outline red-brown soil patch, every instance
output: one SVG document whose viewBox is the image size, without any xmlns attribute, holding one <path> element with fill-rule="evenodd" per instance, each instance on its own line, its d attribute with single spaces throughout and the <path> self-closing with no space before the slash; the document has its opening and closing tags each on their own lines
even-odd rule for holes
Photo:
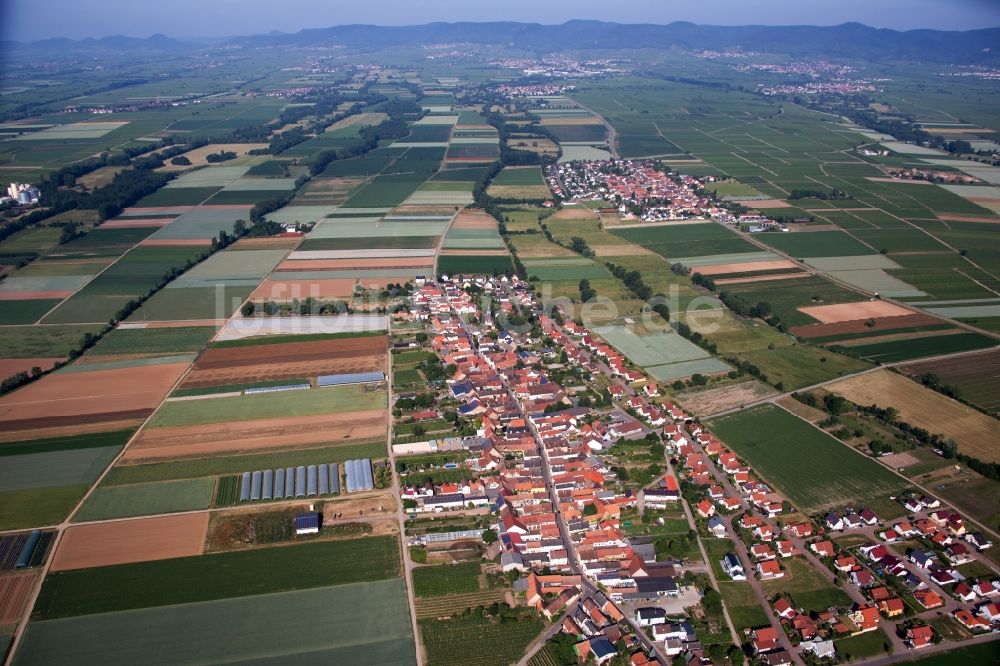
<svg viewBox="0 0 1000 666">
<path fill-rule="evenodd" d="M 938 219 L 946 221 L 967 222 L 996 223 L 1000 223 L 1000 217 L 959 215 L 936 213 Z"/>
<path fill-rule="evenodd" d="M 145 429 L 126 450 L 121 460 L 126 463 L 134 463 L 183 458 L 306 447 L 315 445 L 335 443 L 339 440 L 360 441 L 386 437 L 387 428 L 387 410 L 381 409 L 331 414 L 179 427 Z"/>
<path fill-rule="evenodd" d="M 768 275 L 764 275 L 743 277 L 714 279 L 714 281 L 717 285 L 726 284 L 737 284 L 789 279 L 805 277 L 810 273 L 804 272 L 783 273 Z"/>
<path fill-rule="evenodd" d="M 320 340 L 296 343 L 262 345 L 258 346 L 208 349 L 198 358 L 193 369 L 185 379 L 182 388 L 197 388 L 251 382 L 315 376 L 321 374 L 335 374 L 376 370 L 384 367 L 388 343 L 384 336 L 364 336 L 366 337 Z"/>
<path fill-rule="evenodd" d="M 786 259 L 781 259 L 777 260 L 737 263 L 721 264 L 700 266 L 693 270 L 707 276 L 721 275 L 733 273 L 745 273 L 761 271 L 766 271 L 789 268 L 799 268 L 796 263 Z"/>
<path fill-rule="evenodd" d="M 822 323 L 790 327 L 789 332 L 799 337 L 808 338 L 814 338 L 845 334 L 911 328 L 937 324 L 942 323 L 939 319 L 923 314 L 905 315 L 852 320 L 833 323 Z M 867 326 L 870 321 L 874 326 Z"/>
<path fill-rule="evenodd" d="M 21 621 L 26 605 L 30 597 L 37 579 L 37 572 L 24 573 L 0 577 L 0 625 L 6 625 L 15 624 Z"/>
<path fill-rule="evenodd" d="M 64 534 L 52 561 L 52 570 L 60 571 L 199 555 L 203 554 L 209 519 L 209 513 L 191 514 L 119 521 L 69 527 Z"/>
<path fill-rule="evenodd" d="M 798 310 L 824 324 L 873 318 L 902 316 L 915 314 L 912 310 L 884 301 L 877 300 L 818 306 L 800 307 Z"/>
<path fill-rule="evenodd" d="M 157 227 L 163 227 L 174 220 L 167 218 L 121 218 L 104 222 L 99 227 L 103 229 L 126 228 Z"/>
<path fill-rule="evenodd" d="M 288 301 L 296 298 L 303 299 L 310 297 L 321 299 L 339 298 L 344 299 L 350 298 L 354 292 L 355 278 L 332 278 L 330 279 L 293 280 L 265 280 L 251 295 L 252 300 Z"/>
<path fill-rule="evenodd" d="M 105 370 L 51 374 L 0 399 L 0 429 L 18 429 L 142 418 L 153 411 L 188 367 L 187 362 Z"/>
<path fill-rule="evenodd" d="M 6 378 L 23 371 L 28 373 L 34 367 L 39 367 L 43 370 L 47 370 L 53 367 L 56 362 L 65 359 L 59 358 L 30 358 L 26 359 L 0 359 L 0 378 Z"/>
<path fill-rule="evenodd" d="M 0 301 L 34 300 L 45 299 L 64 299 L 72 295 L 75 291 L 21 291 L 17 292 L 0 292 Z"/>
</svg>

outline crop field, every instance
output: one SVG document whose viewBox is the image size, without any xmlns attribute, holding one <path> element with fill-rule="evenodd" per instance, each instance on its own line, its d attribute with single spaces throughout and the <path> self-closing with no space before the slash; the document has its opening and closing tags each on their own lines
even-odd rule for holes
<svg viewBox="0 0 1000 666">
<path fill-rule="evenodd" d="M 899 412 L 901 420 L 955 440 L 963 453 L 990 462 L 1000 462 L 1000 453 L 997 449 L 997 423 L 995 419 L 923 386 L 902 375 L 885 370 L 863 376 L 847 379 L 827 386 L 827 390 L 840 395 L 860 405 L 876 404 L 882 407 L 894 406 Z"/>
<path fill-rule="evenodd" d="M 708 428 L 801 510 L 811 514 L 836 506 L 882 496 L 903 488 L 907 484 L 873 460 L 850 450 L 842 443 L 804 421 L 778 407 L 768 405 L 708 421 Z"/>
<path fill-rule="evenodd" d="M 881 363 L 887 363 L 970 350 L 983 349 L 996 346 L 997 340 L 975 333 L 958 333 L 952 334 L 938 335 L 856 345 L 850 347 L 851 352 Z"/>
<path fill-rule="evenodd" d="M 315 541 L 278 548 L 231 551 L 222 553 L 60 572 L 47 578 L 33 612 L 33 619 L 49 619 L 197 602 L 351 583 L 391 579 L 399 575 L 401 563 L 397 536 L 391 535 L 335 541 Z M 190 581 L 192 585 L 177 585 L 177 581 Z M 301 576 L 304 570 L 310 571 L 310 576 Z"/>
<path fill-rule="evenodd" d="M 429 666 L 459 666 L 470 663 L 482 664 L 486 666 L 504 666 L 517 661 L 525 651 L 529 643 L 539 635 L 545 626 L 541 619 L 534 615 L 522 615 L 516 618 L 495 620 L 481 616 L 474 612 L 444 620 L 421 620 L 419 624 Z"/>
<path fill-rule="evenodd" d="M 437 268 L 437 273 L 449 274 L 491 274 L 510 273 L 513 269 L 509 255 L 474 255 L 452 254 L 443 254 L 438 257 Z"/>
<path fill-rule="evenodd" d="M 129 664 L 148 659 L 153 652 L 167 663 L 219 662 L 236 660 L 250 662 L 269 654 L 279 660 L 293 654 L 322 662 L 359 666 L 375 663 L 391 666 L 406 666 L 415 662 L 413 639 L 403 581 L 397 579 L 323 587 L 253 596 L 253 613 L 246 613 L 247 599 L 225 599 L 30 624 L 16 661 L 17 665 L 61 663 L 74 659 L 94 663 Z M 315 631 L 318 624 L 325 626 L 351 626 L 351 632 Z M 222 626 L 217 622 L 220 617 L 229 618 Z"/>
<path fill-rule="evenodd" d="M 458 564 L 450 564 L 418 567 L 413 570 L 413 576 L 414 594 L 419 597 L 429 597 L 472 592 L 479 590 L 480 565 L 478 561 Z"/>
<path fill-rule="evenodd" d="M 224 455 L 139 464 L 119 464 L 112 469 L 103 481 L 104 486 L 123 485 L 241 473 L 247 470 L 339 462 L 355 458 L 377 458 L 386 454 L 385 437 L 380 440 L 365 442 L 351 441 L 347 443 L 299 448 L 286 451 L 230 455 Z M 322 440 L 325 436 L 321 433 L 313 438 Z"/>
<path fill-rule="evenodd" d="M 224 207 L 206 206 L 198 206 L 181 215 L 151 236 L 149 241 L 210 240 L 218 235 L 220 231 L 232 232 L 233 224 L 239 219 L 249 220 L 250 205 L 228 205 Z"/>
<path fill-rule="evenodd" d="M 864 360 L 817 347 L 806 345 L 792 345 L 773 349 L 758 349 L 737 354 L 738 358 L 748 361 L 760 368 L 771 382 L 781 382 L 786 390 L 793 390 L 833 379 L 869 368 L 871 364 Z"/>
<path fill-rule="evenodd" d="M 54 487 L 29 489 L 16 491 L 0 492 L 0 529 L 7 530 L 20 529 L 57 524 L 63 520 L 84 495 L 89 485 L 73 485 Z"/>
<path fill-rule="evenodd" d="M 719 289 L 740 295 L 752 304 L 763 302 L 770 304 L 773 313 L 787 326 L 811 324 L 818 321 L 804 312 L 799 308 L 842 303 L 853 303 L 859 300 L 858 294 L 816 276 L 784 280 L 780 281 L 780 289 L 766 282 L 762 283 L 728 284 Z"/>
<path fill-rule="evenodd" d="M 187 363 L 164 364 L 85 372 L 51 374 L 15 392 L 0 398 L 0 425 L 9 430 L 81 424 L 135 418 L 149 415 L 187 368 Z"/>
<path fill-rule="evenodd" d="M 840 257 L 873 254 L 878 251 L 864 245 L 842 231 L 805 231 L 789 233 L 769 233 L 756 235 L 758 239 L 771 246 L 795 258 L 810 257 Z"/>
<path fill-rule="evenodd" d="M 256 285 L 246 285 L 241 282 L 236 284 L 222 282 L 213 286 L 175 288 L 171 284 L 158 292 L 129 317 L 128 323 L 188 321 L 193 324 L 197 322 L 224 323 L 243 303 L 253 292 Z"/>
<path fill-rule="evenodd" d="M 489 189 L 489 195 L 499 198 L 530 199 L 546 199 L 552 196 L 550 192 L 539 167 L 505 167 L 492 182 Z"/>
<path fill-rule="evenodd" d="M 419 186 L 424 180 L 423 176 L 410 173 L 402 174 L 388 174 L 376 176 L 373 180 L 352 195 L 345 203 L 345 207 L 358 208 L 373 208 L 393 206 L 403 203 Z"/>
<path fill-rule="evenodd" d="M 41 450 L 20 455 L 13 455 L 4 451 L 0 473 L 0 492 L 93 483 L 115 457 L 121 449 L 120 445 L 75 448 L 50 451 Z"/>
<path fill-rule="evenodd" d="M 114 356 L 124 354 L 162 354 L 200 351 L 216 332 L 216 327 L 200 326 L 184 327 L 129 329 L 117 328 L 102 337 L 100 341 L 88 354 L 98 356 Z"/>
<path fill-rule="evenodd" d="M 73 526 L 66 530 L 52 559 L 51 571 L 61 571 L 199 555 L 203 554 L 209 518 L 207 513 L 181 515 Z"/>
<path fill-rule="evenodd" d="M 736 254 L 746 252 L 758 252 L 757 248 L 735 233 L 716 223 L 704 223 L 653 227 L 646 229 L 639 228 L 616 230 L 611 231 L 614 235 L 646 248 L 672 261 L 680 261 L 684 258 L 721 254 Z"/>
<path fill-rule="evenodd" d="M 210 506 L 215 483 L 213 479 L 191 479 L 138 485 L 104 486 L 97 488 L 73 518 L 77 522 L 167 513 L 205 509 Z"/>
<path fill-rule="evenodd" d="M 686 361 L 708 358 L 708 353 L 674 332 L 654 333 L 639 335 L 625 326 L 594 327 L 593 332 L 605 339 L 611 345 L 620 351 L 632 362 L 643 367 L 651 367 Z"/>
<path fill-rule="evenodd" d="M 935 374 L 943 385 L 955 387 L 962 398 L 987 411 L 995 412 L 1000 409 L 1000 351 L 989 351 L 979 354 L 971 354 L 949 359 L 943 359 L 934 361 L 918 362 L 902 366 L 900 370 L 913 377 L 919 377 L 927 373 Z"/>
<path fill-rule="evenodd" d="M 235 422 L 259 419 L 303 417 L 320 414 L 385 408 L 386 404 L 385 392 L 369 392 L 358 386 L 351 385 L 309 390 L 247 395 L 232 397 L 212 397 L 198 400 L 168 401 L 158 411 L 149 424 L 150 428 L 186 426 L 226 422 Z"/>
</svg>

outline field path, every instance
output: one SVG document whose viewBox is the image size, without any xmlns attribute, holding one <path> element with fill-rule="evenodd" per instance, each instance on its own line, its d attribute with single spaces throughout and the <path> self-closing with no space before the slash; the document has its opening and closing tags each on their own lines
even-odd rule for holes
<svg viewBox="0 0 1000 666">
<path fill-rule="evenodd" d="M 607 145 L 612 158 L 616 160 L 620 158 L 617 142 L 617 132 L 611 123 L 600 114 L 581 104 L 578 100 L 574 100 L 580 107 L 594 115 L 595 117 L 599 118 L 606 129 L 607 135 Z"/>
</svg>

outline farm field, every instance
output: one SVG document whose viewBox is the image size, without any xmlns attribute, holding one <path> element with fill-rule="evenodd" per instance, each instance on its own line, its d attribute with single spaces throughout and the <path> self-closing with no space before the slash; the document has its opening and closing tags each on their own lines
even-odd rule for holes
<svg viewBox="0 0 1000 666">
<path fill-rule="evenodd" d="M 995 339 L 976 333 L 953 333 L 941 335 L 934 335 L 882 342 L 852 345 L 850 352 L 880 363 L 889 363 L 912 359 L 994 347 L 998 344 Z"/>
<path fill-rule="evenodd" d="M 166 663 L 220 662 L 237 660 L 247 663 L 264 659 L 286 659 L 291 655 L 311 661 L 361 666 L 372 663 L 400 666 L 415 664 L 414 645 L 403 583 L 399 578 L 258 595 L 251 598 L 228 598 L 31 623 L 15 661 L 18 665 L 62 663 L 75 658 L 88 663 L 130 664 L 147 660 L 152 652 Z M 351 632 L 316 631 L 316 626 L 351 626 Z M 222 626 L 218 621 L 219 617 L 229 618 Z M 252 604 L 253 613 L 246 612 L 248 602 Z M 275 553 L 296 548 L 278 548 Z"/>
<path fill-rule="evenodd" d="M 34 619 L 47 619 L 214 600 L 367 581 L 376 581 L 396 578 L 400 568 L 398 539 L 394 536 L 377 536 L 339 541 L 316 541 L 277 548 L 242 550 L 215 554 L 112 566 L 55 573 L 46 579 L 33 613 Z M 197 581 L 197 585 L 180 586 L 175 583 L 180 580 Z M 301 576 L 302 566 L 310 570 L 311 576 Z"/>
<path fill-rule="evenodd" d="M 479 591 L 480 566 L 477 561 L 467 563 L 417 567 L 413 571 L 414 594 L 419 597 L 428 597 Z"/>
<path fill-rule="evenodd" d="M 814 346 L 797 344 L 773 349 L 760 349 L 736 354 L 737 358 L 748 361 L 761 369 L 770 382 L 782 384 L 785 390 L 792 390 L 816 384 L 849 374 L 862 371 L 872 366 L 867 361 Z"/>
<path fill-rule="evenodd" d="M 214 487 L 214 478 L 170 481 L 146 484 L 98 487 L 73 517 L 74 522 L 78 522 L 206 509 L 210 506 Z"/>
<path fill-rule="evenodd" d="M 1000 462 L 1000 453 L 996 446 L 999 425 L 997 420 L 921 385 L 903 375 L 887 370 L 881 370 L 875 373 L 843 380 L 827 386 L 827 390 L 842 396 L 857 404 L 865 406 L 875 404 L 884 407 L 892 406 L 898 410 L 901 420 L 955 440 L 962 453 L 989 462 Z"/>
<path fill-rule="evenodd" d="M 983 409 L 994 413 L 1000 410 L 1000 351 L 989 351 L 979 354 L 970 354 L 955 358 L 921 362 L 901 366 L 900 370 L 913 377 L 919 377 L 927 373 L 935 374 L 942 384 L 958 389 L 960 397 Z"/>
<path fill-rule="evenodd" d="M 710 356 L 706 351 L 672 331 L 668 333 L 653 333 L 640 336 L 626 326 L 593 327 L 593 331 L 626 356 L 629 360 L 646 369 L 656 379 L 664 381 L 686 377 L 696 373 L 711 374 L 730 371 L 730 366 L 723 362 Z"/>
<path fill-rule="evenodd" d="M 518 660 L 529 644 L 544 629 L 544 623 L 534 615 L 498 620 L 481 617 L 471 610 L 468 614 L 444 620 L 421 620 L 419 625 L 426 652 L 428 666 L 456 666 L 472 662 L 486 666 L 505 666 Z"/>
<path fill-rule="evenodd" d="M 848 447 L 802 420 L 778 407 L 768 405 L 707 421 L 709 429 L 801 510 L 812 514 L 850 502 L 857 502 L 891 493 L 905 486 L 905 482 L 886 470 L 874 460 L 849 451 Z"/>
<path fill-rule="evenodd" d="M 673 226 L 660 226 L 647 229 L 633 229 L 611 230 L 612 234 L 653 251 L 671 261 L 684 263 L 685 258 L 716 255 L 758 252 L 757 248 L 734 232 L 728 230 L 719 224 L 708 222 L 700 224 L 688 224 Z"/>
<path fill-rule="evenodd" d="M 52 559 L 51 571 L 60 571 L 198 555 L 203 553 L 209 518 L 207 513 L 182 515 L 74 526 L 66 530 Z"/>
</svg>

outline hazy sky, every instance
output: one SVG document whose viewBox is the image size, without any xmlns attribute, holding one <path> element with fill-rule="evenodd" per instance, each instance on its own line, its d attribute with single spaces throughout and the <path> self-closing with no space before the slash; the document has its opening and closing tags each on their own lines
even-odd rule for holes
<svg viewBox="0 0 1000 666">
<path fill-rule="evenodd" d="M 515 0 L 488 2 L 477 0 L 297 0 L 282 3 L 271 0 L 0 0 L 0 31 L 4 39 L 28 41 L 53 37 L 97 37 L 113 34 L 144 36 L 159 32 L 172 36 L 220 36 L 254 34 L 277 30 L 292 32 L 305 28 L 357 23 L 403 25 L 442 21 L 515 20 L 558 24 L 570 19 L 597 19 L 628 23 L 667 23 L 680 20 L 713 25 L 788 24 L 830 25 L 851 21 L 898 29 L 929 28 L 960 30 L 1000 26 L 1000 0 Z"/>
</svg>

